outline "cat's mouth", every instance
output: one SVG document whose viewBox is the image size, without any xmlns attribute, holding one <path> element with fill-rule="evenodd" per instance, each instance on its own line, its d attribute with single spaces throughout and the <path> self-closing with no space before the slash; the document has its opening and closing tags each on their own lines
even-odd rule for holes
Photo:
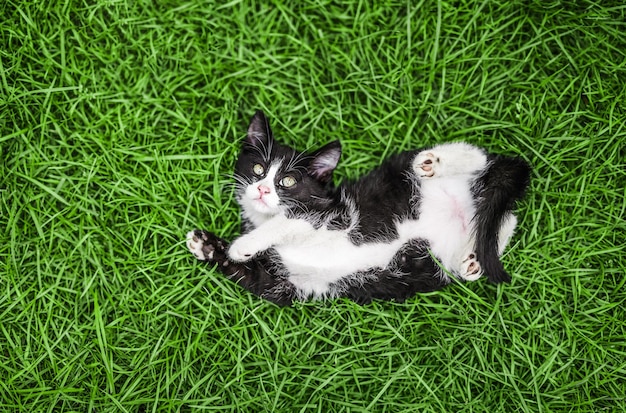
<svg viewBox="0 0 626 413">
<path fill-rule="evenodd" d="M 265 213 L 267 213 L 274 209 L 261 197 L 253 199 L 253 203 L 254 207 L 260 212 Z"/>
<path fill-rule="evenodd" d="M 281 210 L 279 205 L 277 205 L 269 199 L 258 198 L 253 201 L 253 208 L 259 213 L 268 216 L 273 216 L 280 213 Z"/>
</svg>

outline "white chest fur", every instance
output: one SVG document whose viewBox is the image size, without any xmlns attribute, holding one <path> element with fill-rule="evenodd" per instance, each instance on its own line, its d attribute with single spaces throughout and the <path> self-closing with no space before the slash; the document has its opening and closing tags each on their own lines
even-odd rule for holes
<svg viewBox="0 0 626 413">
<path fill-rule="evenodd" d="M 359 245 L 355 245 L 349 240 L 347 231 L 328 230 L 324 227 L 309 234 L 299 242 L 287 245 L 279 245 L 276 249 L 289 272 L 289 280 L 306 294 L 323 295 L 328 291 L 329 285 L 349 275 L 374 268 L 383 268 L 387 266 L 395 254 L 404 242 L 400 239 L 387 243 L 370 243 Z"/>
<path fill-rule="evenodd" d="M 403 222 L 399 227 L 400 237 L 406 239 L 422 238 L 428 240 L 432 252 L 441 262 L 445 268 L 457 274 L 461 273 L 461 262 L 474 250 L 473 239 L 473 219 L 475 212 L 474 202 L 470 190 L 470 182 L 458 178 L 453 179 L 443 178 L 421 182 L 422 195 L 419 210 L 419 220 Z"/>
</svg>

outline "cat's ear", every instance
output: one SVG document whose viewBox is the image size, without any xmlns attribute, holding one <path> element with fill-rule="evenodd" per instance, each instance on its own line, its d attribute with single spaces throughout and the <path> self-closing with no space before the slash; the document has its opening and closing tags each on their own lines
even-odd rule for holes
<svg viewBox="0 0 626 413">
<path fill-rule="evenodd" d="M 325 183 L 330 181 L 332 178 L 332 174 L 338 163 L 341 153 L 341 145 L 339 141 L 333 141 L 314 152 L 311 156 L 313 158 L 308 168 L 308 173 L 315 178 Z"/>
<path fill-rule="evenodd" d="M 257 110 L 250 122 L 245 143 L 258 148 L 267 146 L 268 142 L 273 139 L 269 123 L 263 111 Z"/>
</svg>

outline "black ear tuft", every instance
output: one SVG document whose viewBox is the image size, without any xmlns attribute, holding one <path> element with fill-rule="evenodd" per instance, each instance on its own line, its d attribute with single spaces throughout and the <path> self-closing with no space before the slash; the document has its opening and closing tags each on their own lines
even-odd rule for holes
<svg viewBox="0 0 626 413">
<path fill-rule="evenodd" d="M 273 139 L 268 120 L 262 110 L 257 110 L 250 122 L 248 129 L 248 133 L 245 142 L 255 147 L 265 147 L 269 141 Z"/>
<path fill-rule="evenodd" d="M 313 159 L 308 168 L 308 173 L 315 178 L 325 183 L 330 181 L 332 178 L 332 174 L 338 163 L 341 153 L 341 145 L 339 141 L 334 141 L 315 151 L 312 155 Z"/>
</svg>

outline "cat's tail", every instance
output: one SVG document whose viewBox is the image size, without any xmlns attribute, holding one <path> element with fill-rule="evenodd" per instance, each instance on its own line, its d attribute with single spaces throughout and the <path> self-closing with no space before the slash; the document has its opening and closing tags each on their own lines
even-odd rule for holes
<svg viewBox="0 0 626 413">
<path fill-rule="evenodd" d="M 499 252 L 505 247 L 498 242 L 507 242 L 500 237 L 501 227 L 506 224 L 506 220 L 511 218 L 511 212 L 515 206 L 516 201 L 522 199 L 530 182 L 531 169 L 529 164 L 520 158 L 513 158 L 496 155 L 492 158 L 486 171 L 476 180 L 473 190 L 478 200 L 474 224 L 476 239 L 476 255 L 484 273 L 490 281 L 495 283 L 510 282 L 511 278 L 504 268 L 499 258 Z"/>
</svg>

